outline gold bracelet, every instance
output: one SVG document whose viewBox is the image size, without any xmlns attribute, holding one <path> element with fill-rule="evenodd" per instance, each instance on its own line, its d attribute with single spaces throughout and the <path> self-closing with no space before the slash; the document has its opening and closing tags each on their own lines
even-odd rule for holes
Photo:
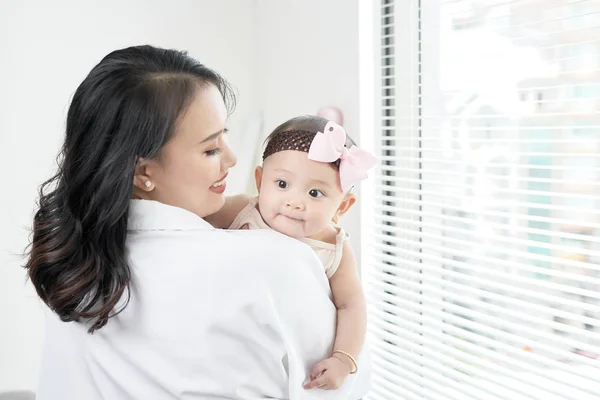
<svg viewBox="0 0 600 400">
<path fill-rule="evenodd" d="M 344 351 L 340 350 L 334 350 L 332 353 L 332 354 L 339 353 L 344 355 L 350 359 L 354 366 L 354 370 L 350 372 L 350 374 L 354 374 L 357 373 L 358 369 L 358 365 L 354 357 L 348 353 Z"/>
</svg>

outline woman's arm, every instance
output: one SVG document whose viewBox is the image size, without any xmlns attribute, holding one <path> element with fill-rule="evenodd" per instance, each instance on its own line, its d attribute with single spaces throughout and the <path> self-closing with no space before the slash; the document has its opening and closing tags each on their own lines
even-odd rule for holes
<svg viewBox="0 0 600 400">
<path fill-rule="evenodd" d="M 349 243 L 345 241 L 343 249 L 343 256 L 337 271 L 330 280 L 330 285 L 337 310 L 337 329 L 334 350 L 339 350 L 350 354 L 357 362 L 363 346 L 366 334 L 366 310 L 365 299 L 359 275 L 357 269 L 354 253 Z M 311 381 L 306 388 L 321 387 L 327 389 L 335 389 L 339 387 L 349 373 L 356 369 L 351 359 L 342 353 L 335 353 L 328 359 L 323 361 L 315 366 L 311 374 Z M 341 368 L 340 362 L 346 366 Z"/>
<path fill-rule="evenodd" d="M 250 201 L 251 197 L 246 195 L 240 194 L 241 195 L 230 196 L 226 197 L 224 206 L 216 213 L 208 216 L 204 218 L 205 220 L 216 228 L 223 229 L 229 228 L 233 222 L 235 218 Z"/>
</svg>

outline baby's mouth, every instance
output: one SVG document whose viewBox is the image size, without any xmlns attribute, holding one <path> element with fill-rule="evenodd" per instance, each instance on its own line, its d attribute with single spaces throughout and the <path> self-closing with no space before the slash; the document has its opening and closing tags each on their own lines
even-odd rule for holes
<svg viewBox="0 0 600 400">
<path fill-rule="evenodd" d="M 291 216 L 284 214 L 279 214 L 281 215 L 288 219 L 299 222 L 304 221 L 300 218 L 299 218 Z"/>
</svg>

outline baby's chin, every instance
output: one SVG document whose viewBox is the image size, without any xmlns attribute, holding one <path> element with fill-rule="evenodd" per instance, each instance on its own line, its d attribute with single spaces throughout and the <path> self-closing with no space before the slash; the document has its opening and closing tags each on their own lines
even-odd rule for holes
<svg viewBox="0 0 600 400">
<path fill-rule="evenodd" d="M 313 232 L 312 233 L 313 229 L 309 230 L 306 229 L 306 223 L 302 221 L 297 222 L 288 220 L 283 216 L 276 216 L 275 218 L 269 221 L 266 221 L 269 226 L 273 229 L 281 233 L 293 238 L 299 239 L 308 237 L 314 235 L 319 232 Z"/>
</svg>

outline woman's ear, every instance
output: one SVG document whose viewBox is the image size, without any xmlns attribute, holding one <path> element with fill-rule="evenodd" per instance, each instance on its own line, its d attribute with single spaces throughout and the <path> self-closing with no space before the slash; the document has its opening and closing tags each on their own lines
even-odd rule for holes
<svg viewBox="0 0 600 400">
<path fill-rule="evenodd" d="M 344 199 L 340 204 L 333 218 L 333 222 L 337 224 L 339 222 L 339 218 L 349 211 L 356 202 L 356 197 L 353 193 L 349 193 L 347 194 L 346 194 Z"/>
<path fill-rule="evenodd" d="M 261 189 L 262 176 L 263 170 L 262 166 L 257 166 L 255 170 L 255 179 L 256 187 L 259 194 Z"/>
<path fill-rule="evenodd" d="M 150 171 L 149 162 L 144 159 L 140 158 L 136 167 L 134 174 L 133 184 L 134 186 L 134 193 L 145 192 L 151 192 L 155 187 L 156 182 L 153 181 L 151 172 Z"/>
</svg>

